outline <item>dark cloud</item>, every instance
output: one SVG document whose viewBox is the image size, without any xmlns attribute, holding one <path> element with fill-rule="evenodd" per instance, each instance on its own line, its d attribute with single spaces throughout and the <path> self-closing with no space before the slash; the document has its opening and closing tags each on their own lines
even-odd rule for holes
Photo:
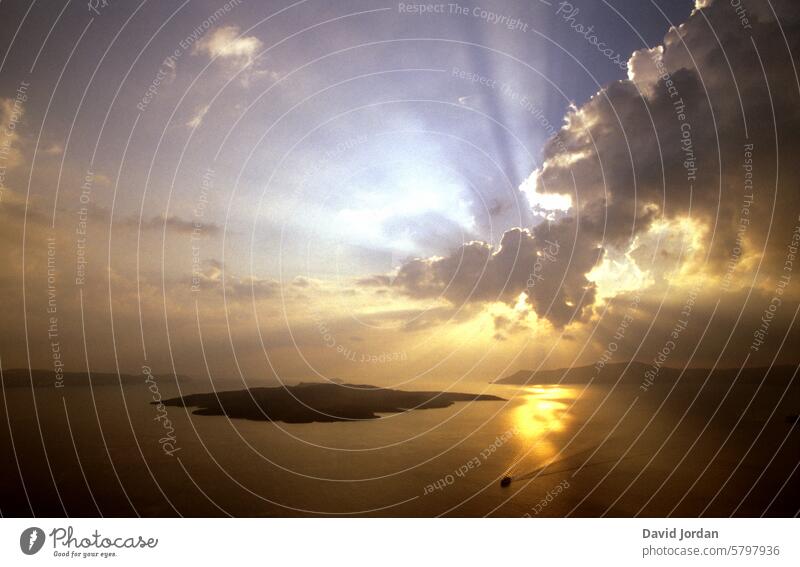
<svg viewBox="0 0 800 567">
<path fill-rule="evenodd" d="M 311 282 L 308 278 L 301 276 L 296 276 L 292 282 L 293 286 L 301 288 L 306 288 L 312 285 Z"/>
<path fill-rule="evenodd" d="M 164 230 L 165 226 L 169 230 L 181 234 L 190 234 L 195 231 L 201 234 L 212 236 L 219 235 L 223 229 L 218 224 L 202 221 L 194 221 L 182 218 L 174 215 L 166 216 L 162 214 L 141 220 L 141 230 Z M 124 226 L 138 228 L 140 225 L 138 218 L 130 218 L 123 219 L 122 223 Z"/>
<path fill-rule="evenodd" d="M 567 158 L 559 156 L 560 148 L 553 139 L 545 148 L 545 162 L 537 183 L 538 191 L 572 194 L 575 187 L 582 227 L 576 245 L 587 249 L 612 246 L 624 249 L 656 220 L 690 216 L 710 228 L 711 236 L 707 249 L 712 267 L 725 262 L 734 244 L 742 202 L 744 143 L 752 144 L 758 192 L 754 205 L 754 221 L 749 239 L 756 250 L 770 228 L 792 229 L 798 208 L 798 192 L 790 186 L 797 177 L 786 159 L 798 150 L 797 130 L 800 123 L 797 77 L 790 70 L 800 37 L 796 18 L 781 22 L 759 17 L 752 22 L 752 29 L 745 29 L 728 2 L 714 2 L 666 35 L 663 48 L 636 53 L 632 59 L 632 81 L 616 81 L 569 114 L 559 137 L 569 150 Z M 759 3 L 743 2 L 748 10 L 764 11 Z M 769 221 L 774 198 L 778 204 L 776 217 Z M 789 47 L 779 40 L 785 31 Z M 779 14 L 786 2 L 777 2 Z"/>
<path fill-rule="evenodd" d="M 594 286 L 584 275 L 601 259 L 601 251 L 596 248 L 582 254 L 574 249 L 569 263 L 558 260 L 559 255 L 569 248 L 574 238 L 571 220 L 554 226 L 541 225 L 532 231 L 516 228 L 504 233 L 498 248 L 483 242 L 476 241 L 465 244 L 448 256 L 413 260 L 403 265 L 391 282 L 392 287 L 414 298 L 443 298 L 457 305 L 475 302 L 484 303 L 497 301 L 513 304 L 524 291 L 534 308 L 557 325 L 563 325 L 575 318 L 582 320 L 588 315 L 587 307 L 594 301 Z M 389 285 L 390 279 L 384 275 L 360 280 L 361 285 Z M 567 270 L 568 266 L 580 266 L 583 270 Z"/>
<path fill-rule="evenodd" d="M 752 18 L 746 29 L 728 2 L 714 2 L 691 15 L 687 22 L 667 32 L 663 46 L 635 53 L 631 61 L 631 79 L 613 82 L 567 114 L 563 128 L 545 145 L 543 165 L 530 180 L 538 193 L 570 194 L 574 205 L 569 215 L 529 229 L 517 228 L 507 231 L 498 246 L 476 241 L 465 244 L 444 257 L 418 258 L 403 264 L 392 281 L 381 275 L 361 281 L 362 285 L 388 285 L 411 297 L 441 297 L 456 305 L 497 301 L 514 304 L 522 291 L 537 313 L 557 326 L 590 317 L 598 291 L 588 276 L 608 254 L 632 262 L 656 284 L 665 284 L 664 274 L 679 273 L 690 259 L 685 242 L 693 236 L 702 255 L 695 269 L 719 277 L 739 244 L 743 251 L 734 257 L 734 263 L 764 255 L 762 270 L 765 274 L 780 272 L 800 208 L 799 178 L 794 165 L 800 129 L 800 101 L 791 53 L 800 52 L 798 9 L 789 2 L 774 2 L 776 12 L 787 15 L 778 22 L 761 2 L 742 2 Z M 755 194 L 743 236 L 740 221 L 745 196 L 745 146 L 750 144 Z M 667 223 L 690 219 L 687 238 L 671 238 L 678 225 Z M 666 236 L 651 236 L 655 225 L 668 227 Z M 745 273 L 738 284 L 748 286 L 753 273 Z M 558 242 L 556 257 L 546 251 Z"/>
</svg>

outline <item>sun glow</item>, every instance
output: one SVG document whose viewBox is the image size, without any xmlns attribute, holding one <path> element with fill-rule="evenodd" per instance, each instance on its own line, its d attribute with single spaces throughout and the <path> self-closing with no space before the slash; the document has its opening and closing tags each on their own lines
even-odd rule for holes
<svg viewBox="0 0 800 567">
<path fill-rule="evenodd" d="M 573 204 L 571 195 L 566 194 L 548 193 L 539 192 L 539 182 L 540 170 L 536 169 L 520 186 L 520 189 L 526 196 L 531 206 L 535 210 L 542 210 L 546 212 L 567 212 L 572 208 Z"/>
<path fill-rule="evenodd" d="M 701 266 L 705 248 L 704 241 L 709 228 L 701 221 L 687 216 L 673 219 L 660 219 L 652 223 L 648 230 L 634 238 L 627 250 L 619 250 L 607 245 L 603 261 L 587 274 L 587 278 L 597 285 L 600 300 L 612 298 L 622 293 L 644 289 L 664 280 L 679 281 L 685 284 L 688 278 L 698 277 L 702 273 Z"/>
<path fill-rule="evenodd" d="M 571 422 L 572 418 L 567 410 L 578 396 L 578 389 L 573 387 L 557 385 L 547 385 L 545 386 L 531 386 L 524 388 L 522 396 L 523 403 L 515 407 L 510 417 L 518 439 L 523 443 L 522 450 L 538 461 L 546 461 L 553 458 L 557 453 L 557 445 L 548 437 L 552 434 L 564 432 Z"/>
<path fill-rule="evenodd" d="M 602 262 L 586 275 L 587 279 L 597 285 L 598 297 L 604 299 L 612 298 L 621 293 L 638 290 L 652 285 L 653 280 L 649 273 L 642 270 L 630 254 L 630 250 L 623 254 L 611 249 L 607 249 Z"/>
<path fill-rule="evenodd" d="M 549 458 L 555 454 L 555 445 L 546 438 L 551 433 L 563 432 L 572 419 L 567 410 L 571 404 L 578 396 L 577 388 L 558 385 L 544 385 L 540 386 L 525 387 L 523 397 L 524 403 L 514 409 L 512 420 L 518 436 L 527 442 L 536 442 L 532 450 L 538 458 Z"/>
<path fill-rule="evenodd" d="M 356 185 L 346 205 L 336 212 L 334 225 L 340 238 L 356 243 L 381 246 L 407 253 L 418 252 L 419 242 L 414 239 L 414 222 L 424 223 L 426 219 L 434 218 L 461 228 L 465 234 L 475 230 L 476 223 L 468 197 L 459 183 L 443 175 L 425 171 L 415 172 L 403 171 L 385 185 L 378 187 L 367 184 Z"/>
<path fill-rule="evenodd" d="M 544 385 L 538 386 L 526 387 L 524 397 L 525 403 L 517 408 L 515 412 L 515 420 L 519 433 L 529 438 L 537 437 L 547 433 L 563 431 L 570 418 L 566 410 L 571 402 L 577 398 L 577 388 L 558 385 Z"/>
</svg>

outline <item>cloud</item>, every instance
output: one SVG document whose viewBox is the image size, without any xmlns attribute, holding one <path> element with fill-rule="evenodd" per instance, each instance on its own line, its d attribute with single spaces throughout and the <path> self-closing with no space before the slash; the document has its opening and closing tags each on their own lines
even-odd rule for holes
<svg viewBox="0 0 800 567">
<path fill-rule="evenodd" d="M 573 320 L 588 321 L 599 298 L 626 292 L 633 286 L 685 286 L 690 278 L 707 277 L 717 281 L 728 265 L 764 257 L 762 271 L 769 276 L 780 272 L 800 210 L 799 176 L 793 162 L 800 147 L 800 99 L 790 56 L 800 48 L 797 9 L 787 2 L 775 2 L 776 13 L 788 15 L 778 23 L 759 2 L 742 2 L 750 17 L 749 29 L 727 2 L 703 2 L 685 23 L 667 32 L 663 45 L 635 52 L 628 63 L 629 79 L 612 82 L 581 105 L 570 107 L 561 130 L 545 145 L 543 165 L 526 182 L 525 192 L 540 197 L 571 195 L 573 208 L 541 226 L 508 230 L 497 248 L 484 242 L 470 242 L 444 257 L 413 259 L 399 268 L 391 289 L 416 297 L 441 297 L 455 304 L 501 301 L 512 305 L 523 291 L 538 315 L 561 327 Z M 756 179 L 754 200 L 747 196 L 745 161 Z M 559 252 L 552 261 L 542 261 L 549 242 L 558 242 Z M 740 285 L 750 285 L 752 270 L 735 268 Z M 378 277 L 363 279 L 361 285 L 389 285 L 389 280 Z M 535 271 L 535 286 L 525 285 Z M 749 217 L 743 232 L 741 215 Z M 789 48 L 780 39 L 785 32 Z"/>
<path fill-rule="evenodd" d="M 724 270 L 740 240 L 744 250 L 741 258 L 764 251 L 767 274 L 782 261 L 786 240 L 796 223 L 798 210 L 797 175 L 785 160 L 798 150 L 798 89 L 786 45 L 774 39 L 782 35 L 775 20 L 752 15 L 748 30 L 727 2 L 705 3 L 702 12 L 694 12 L 685 23 L 668 31 L 662 46 L 635 52 L 629 62 L 629 80 L 615 82 L 569 112 L 559 136 L 572 158 L 564 160 L 554 139 L 546 146 L 544 163 L 536 178 L 537 192 L 559 194 L 576 192 L 574 216 L 581 222 L 575 241 L 576 250 L 585 253 L 598 247 L 615 253 L 646 275 L 689 274 L 714 277 Z M 744 164 L 750 158 L 756 181 L 756 194 L 750 206 Z M 797 21 L 782 21 L 790 46 L 799 43 Z M 689 246 L 672 247 L 670 237 L 685 230 L 684 242 L 696 242 L 694 255 Z M 748 217 L 743 239 L 740 220 L 744 208 Z M 758 3 L 742 2 L 747 11 Z M 586 269 L 574 264 L 569 271 Z"/>
<path fill-rule="evenodd" d="M 204 54 L 223 65 L 232 73 L 240 73 L 241 80 L 245 85 L 255 76 L 266 74 L 276 78 L 276 74 L 272 72 L 256 69 L 256 58 L 263 47 L 263 43 L 256 36 L 246 36 L 242 35 L 239 27 L 230 25 L 221 27 L 209 34 L 196 44 L 194 48 L 194 54 Z"/>
<path fill-rule="evenodd" d="M 405 333 L 411 333 L 428 329 L 447 323 L 456 323 L 465 321 L 476 314 L 477 310 L 472 306 L 468 305 L 460 308 L 449 305 L 435 305 L 424 307 L 417 307 L 405 309 L 397 309 L 368 313 L 364 313 L 359 316 L 359 321 L 369 325 L 373 330 L 377 328 L 386 329 L 397 329 Z"/>
<path fill-rule="evenodd" d="M 313 282 L 310 279 L 303 276 L 296 276 L 292 281 L 292 285 L 299 288 L 307 288 L 311 286 Z"/>
<path fill-rule="evenodd" d="M 694 13 L 686 23 L 669 31 L 662 46 L 633 53 L 629 65 L 631 80 L 615 82 L 569 113 L 560 137 L 575 158 L 564 162 L 554 142 L 545 147 L 545 162 L 537 178 L 537 192 L 563 194 L 577 188 L 582 228 L 577 243 L 584 248 L 611 247 L 626 251 L 640 234 L 647 234 L 655 220 L 689 217 L 711 229 L 714 239 L 706 244 L 711 266 L 718 266 L 731 254 L 743 200 L 745 143 L 754 144 L 753 157 L 764 198 L 774 189 L 775 136 L 772 111 L 778 122 L 779 153 L 789 152 L 797 147 L 796 129 L 800 124 L 795 77 L 787 71 L 790 56 L 782 42 L 772 41 L 781 34 L 775 21 L 752 21 L 752 35 L 759 48 L 758 54 L 735 12 L 725 3 L 706 3 L 703 13 Z M 774 196 L 782 203 L 777 220 L 784 231 L 795 221 L 789 211 L 797 210 L 796 192 L 782 188 Z M 748 241 L 754 248 L 769 227 L 766 223 L 750 227 Z M 771 199 L 761 198 L 753 205 L 760 218 L 770 218 Z M 797 27 L 793 24 L 787 27 L 792 43 L 798 43 Z M 778 176 L 788 186 L 790 177 L 796 177 L 788 168 Z M 710 21 L 722 46 L 708 28 Z M 761 60 L 766 65 L 766 78 L 761 71 Z"/>
<path fill-rule="evenodd" d="M 199 127 L 202 124 L 205 117 L 209 110 L 210 106 L 209 104 L 199 106 L 195 109 L 194 113 L 190 119 L 185 125 L 194 129 Z"/>
<path fill-rule="evenodd" d="M 279 281 L 269 278 L 259 278 L 252 276 L 240 276 L 225 271 L 222 263 L 212 259 L 204 262 L 204 269 L 200 276 L 202 283 L 202 287 L 207 287 L 222 292 L 224 287 L 227 296 L 234 300 L 250 299 L 254 297 L 257 300 L 275 297 L 281 288 Z"/>
<path fill-rule="evenodd" d="M 190 234 L 194 233 L 209 236 L 219 235 L 223 229 L 219 224 L 206 221 L 205 220 L 201 223 L 186 219 L 173 215 L 167 216 L 160 214 L 141 221 L 141 230 L 151 230 L 162 231 L 166 225 L 167 230 L 179 234 Z M 120 222 L 114 224 L 122 224 L 134 228 L 140 227 L 138 217 L 129 217 Z"/>
<path fill-rule="evenodd" d="M 20 99 L 6 98 L 8 99 L 0 99 L 0 165 L 6 169 L 10 169 L 20 164 L 22 160 L 22 155 L 19 148 L 20 137 L 17 131 L 18 126 L 24 115 L 24 101 Z"/>
<path fill-rule="evenodd" d="M 195 51 L 208 54 L 212 58 L 220 57 L 220 58 L 250 62 L 262 47 L 262 42 L 254 36 L 241 36 L 239 27 L 233 26 L 223 26 L 210 34 L 196 44 Z"/>
<path fill-rule="evenodd" d="M 485 242 L 475 241 L 465 244 L 447 256 L 412 260 L 402 265 L 393 279 L 381 275 L 357 281 L 361 286 L 387 286 L 413 298 L 442 298 L 455 305 L 501 302 L 511 305 L 516 304 L 521 293 L 525 293 L 529 302 L 537 311 L 559 327 L 573 320 L 584 320 L 589 314 L 587 307 L 593 303 L 595 295 L 594 285 L 584 276 L 601 260 L 602 252 L 598 247 L 581 254 L 573 254 L 569 263 L 558 261 L 558 256 L 572 243 L 571 222 L 566 221 L 553 227 L 542 225 L 532 230 L 515 228 L 505 232 L 499 245 L 495 247 Z M 579 267 L 568 271 L 567 266 Z"/>
<path fill-rule="evenodd" d="M 50 156 L 62 156 L 64 149 L 62 145 L 55 143 L 53 143 L 45 149 L 43 151 L 44 154 Z"/>
</svg>

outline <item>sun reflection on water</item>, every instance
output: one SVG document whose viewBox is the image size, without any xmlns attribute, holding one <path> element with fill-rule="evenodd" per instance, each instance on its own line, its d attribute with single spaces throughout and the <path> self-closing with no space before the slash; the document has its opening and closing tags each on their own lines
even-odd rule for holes
<svg viewBox="0 0 800 567">
<path fill-rule="evenodd" d="M 518 437 L 524 444 L 523 449 L 530 450 L 530 455 L 540 459 L 549 459 L 556 454 L 557 448 L 550 438 L 552 434 L 565 431 L 572 419 L 571 415 L 567 410 L 577 397 L 579 392 L 578 388 L 558 385 L 525 386 L 520 397 L 524 401 L 513 410 L 512 420 Z"/>
</svg>

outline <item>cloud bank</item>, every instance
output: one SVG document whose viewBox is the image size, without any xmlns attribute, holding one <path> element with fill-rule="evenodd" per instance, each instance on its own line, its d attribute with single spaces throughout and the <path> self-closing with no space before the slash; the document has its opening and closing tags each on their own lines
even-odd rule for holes
<svg viewBox="0 0 800 567">
<path fill-rule="evenodd" d="M 589 319 L 598 312 L 600 298 L 621 295 L 635 287 L 682 286 L 691 278 L 705 279 L 708 285 L 729 281 L 717 291 L 721 292 L 760 285 L 753 268 L 767 281 L 783 271 L 787 244 L 798 221 L 800 194 L 792 156 L 797 155 L 800 126 L 799 86 L 791 54 L 799 52 L 798 8 L 789 2 L 772 2 L 782 17 L 779 23 L 765 3 L 744 2 L 747 24 L 728 2 L 702 2 L 686 22 L 669 30 L 660 46 L 635 51 L 628 62 L 628 78 L 604 87 L 582 105 L 571 107 L 559 132 L 545 145 L 543 165 L 524 183 L 540 196 L 569 195 L 573 209 L 553 222 L 508 230 L 497 248 L 483 242 L 469 242 L 443 257 L 413 259 L 400 267 L 393 279 L 384 280 L 398 293 L 413 297 L 439 297 L 454 304 L 503 302 L 513 306 L 521 293 L 534 311 L 557 327 Z M 557 242 L 558 253 L 552 259 L 544 252 Z M 361 283 L 380 283 L 379 277 Z"/>
</svg>

